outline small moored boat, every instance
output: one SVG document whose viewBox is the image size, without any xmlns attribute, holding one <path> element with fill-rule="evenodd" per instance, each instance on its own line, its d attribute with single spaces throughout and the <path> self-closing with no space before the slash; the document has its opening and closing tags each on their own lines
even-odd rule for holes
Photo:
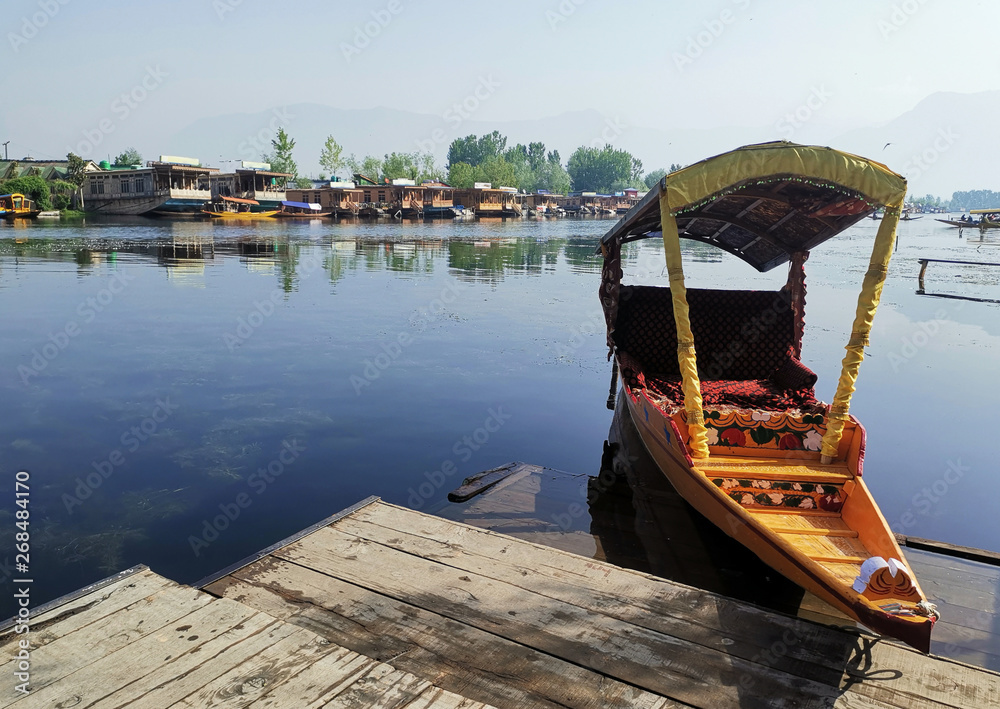
<svg viewBox="0 0 1000 709">
<path fill-rule="evenodd" d="M 7 220 L 24 219 L 34 219 L 40 214 L 42 210 L 36 207 L 34 201 L 19 193 L 0 195 L 0 217 Z"/>
<path fill-rule="evenodd" d="M 277 210 L 253 211 L 254 206 L 260 207 L 258 200 L 219 196 L 213 200 L 205 203 L 205 208 L 201 211 L 211 217 L 216 218 L 257 219 L 274 217 Z"/>
<path fill-rule="evenodd" d="M 866 431 L 848 409 L 884 281 L 905 196 L 906 180 L 879 163 L 826 148 L 779 142 L 744 147 L 669 174 L 601 239 L 604 263 L 600 293 L 608 330 L 608 343 L 619 370 L 628 407 L 647 450 L 677 491 L 704 516 L 785 576 L 876 632 L 898 638 L 927 653 L 937 612 L 922 591 L 862 477 Z M 801 362 L 805 295 L 804 265 L 810 251 L 879 209 L 883 210 L 833 405 L 820 403 L 813 394 L 816 375 Z M 779 291 L 686 289 L 681 260 L 680 237 L 720 248 L 763 272 L 788 263 L 790 275 Z M 622 244 L 649 237 L 663 238 L 670 288 L 621 284 Z"/>
<path fill-rule="evenodd" d="M 331 216 L 332 212 L 323 212 L 321 204 L 292 201 L 282 201 L 280 209 L 274 214 L 275 217 L 282 218 L 321 218 Z"/>
</svg>

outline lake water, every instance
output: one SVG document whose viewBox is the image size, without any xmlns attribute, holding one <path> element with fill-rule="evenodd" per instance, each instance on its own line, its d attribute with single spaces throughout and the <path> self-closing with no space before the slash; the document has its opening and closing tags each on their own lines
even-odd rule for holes
<svg viewBox="0 0 1000 709">
<path fill-rule="evenodd" d="M 403 223 L 265 222 L 238 224 L 131 219 L 0 224 L 0 475 L 0 578 L 14 578 L 15 472 L 30 473 L 31 573 L 35 605 L 140 562 L 180 582 L 193 582 L 371 495 L 420 509 L 439 509 L 465 476 L 515 459 L 596 475 L 612 415 L 605 407 L 610 373 L 597 294 L 600 266 L 594 246 L 613 221 L 596 219 Z M 869 431 L 865 476 L 892 527 L 907 534 L 1000 551 L 1000 483 L 993 449 L 1000 345 L 1000 305 L 917 293 L 918 257 L 1000 262 L 997 242 L 976 232 L 962 234 L 928 218 L 901 224 L 899 241 L 852 409 Z M 867 220 L 813 253 L 807 267 L 807 326 L 802 359 L 821 376 L 816 395 L 830 401 L 877 223 Z M 786 269 L 760 275 L 732 256 L 687 243 L 688 286 L 779 288 Z M 1000 268 L 932 263 L 925 278 L 926 293 L 1000 300 Z M 652 239 L 626 248 L 626 281 L 664 284 L 662 244 Z M 14 606 L 3 598 L 1 612 L 9 617 Z"/>
</svg>

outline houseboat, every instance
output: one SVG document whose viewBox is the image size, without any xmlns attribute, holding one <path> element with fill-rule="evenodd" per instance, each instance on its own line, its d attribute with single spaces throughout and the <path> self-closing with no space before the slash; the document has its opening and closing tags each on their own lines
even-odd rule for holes
<svg viewBox="0 0 1000 709">
<path fill-rule="evenodd" d="M 457 214 L 454 205 L 454 191 L 449 185 L 439 182 L 425 182 L 420 185 L 424 188 L 423 205 L 423 217 L 428 218 L 454 218 Z"/>
<path fill-rule="evenodd" d="M 287 189 L 287 200 L 292 201 L 319 204 L 321 212 L 334 214 L 341 217 L 354 217 L 359 215 L 363 195 L 362 190 L 356 187 L 354 182 L 348 181 L 334 181 L 323 187 L 311 189 Z"/>
<path fill-rule="evenodd" d="M 149 161 L 145 167 L 135 166 L 116 168 L 103 161 L 98 169 L 86 172 L 83 185 L 83 208 L 89 212 L 114 215 L 151 215 L 183 217 L 202 216 L 205 202 L 211 200 L 210 178 L 218 169 L 201 166 L 197 159 L 161 155 L 159 161 Z"/>
<path fill-rule="evenodd" d="M 471 209 L 478 217 L 515 217 L 522 216 L 523 212 L 517 200 L 518 196 L 515 188 L 507 187 L 492 188 L 491 183 L 476 183 L 472 189 L 455 189 L 453 198 L 467 209 Z"/>
<path fill-rule="evenodd" d="M 225 172 L 214 173 L 210 178 L 210 186 L 213 199 L 220 196 L 254 200 L 260 205 L 251 211 L 277 211 L 283 201 L 288 200 L 286 187 L 287 181 L 294 177 L 292 174 L 272 171 L 268 162 L 233 161 L 224 165 Z"/>
</svg>

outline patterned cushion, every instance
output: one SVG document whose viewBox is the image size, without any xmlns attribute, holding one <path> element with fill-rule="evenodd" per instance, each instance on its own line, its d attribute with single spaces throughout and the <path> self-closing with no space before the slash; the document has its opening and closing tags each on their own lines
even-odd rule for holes
<svg viewBox="0 0 1000 709">
<path fill-rule="evenodd" d="M 703 381 L 720 380 L 767 380 L 789 357 L 789 349 L 794 339 L 794 317 L 786 292 L 730 291 L 689 289 L 687 295 L 700 376 Z M 647 375 L 652 372 L 662 376 L 678 375 L 676 332 L 669 289 L 649 286 L 622 286 L 614 333 L 615 344 L 638 361 Z"/>
<path fill-rule="evenodd" d="M 799 361 L 789 352 L 789 357 L 782 363 L 776 369 L 770 376 L 770 380 L 778 389 L 787 390 L 812 389 L 817 381 L 817 375 Z"/>
</svg>

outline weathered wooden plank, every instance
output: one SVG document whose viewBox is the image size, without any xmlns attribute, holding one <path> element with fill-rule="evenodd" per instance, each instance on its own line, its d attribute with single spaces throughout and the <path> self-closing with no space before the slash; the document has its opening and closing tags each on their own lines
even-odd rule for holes
<svg viewBox="0 0 1000 709">
<path fill-rule="evenodd" d="M 993 551 L 951 544 L 944 542 L 897 534 L 896 536 L 898 543 L 902 546 L 982 563 L 995 566 L 1000 566 L 1000 553 Z"/>
<path fill-rule="evenodd" d="M 509 580 L 517 586 L 648 628 L 799 675 L 838 687 L 844 680 L 857 640 L 838 632 L 798 622 L 792 632 L 777 632 L 788 619 L 721 598 L 714 613 L 702 614 L 695 625 L 683 619 L 691 616 L 691 606 L 661 604 L 665 583 L 633 572 L 577 560 L 576 574 L 557 573 L 546 563 L 552 556 L 551 550 L 530 549 L 527 544 L 470 528 L 474 533 L 470 539 L 439 519 L 382 504 L 337 522 L 337 528 L 356 536 L 497 580 Z M 902 704 L 909 707 L 919 696 L 947 702 L 948 694 L 937 689 L 938 662 L 904 648 L 882 643 L 872 653 L 872 672 L 908 664 L 916 668 L 910 674 L 895 681 L 880 681 L 880 686 L 892 685 L 902 696 L 913 694 Z M 975 673 L 959 666 L 948 671 L 976 685 Z M 993 679 L 983 696 L 1000 698 L 1000 685 Z M 631 599 L 627 605 L 613 602 L 618 595 Z M 587 570 L 600 572 L 591 576 L 589 584 L 585 582 Z M 605 593 L 609 585 L 614 589 L 611 596 Z M 867 692 L 867 687 L 857 687 L 857 692 Z M 619 584 L 612 583 L 612 577 L 619 577 Z M 763 638 L 764 644 L 753 644 Z"/>
<path fill-rule="evenodd" d="M 647 576 L 572 557 L 555 557 L 552 550 L 535 548 L 523 542 L 481 532 L 466 535 L 453 525 L 385 506 L 358 517 L 343 519 L 335 527 L 349 534 L 496 580 L 508 581 L 517 587 L 719 651 L 770 665 L 838 687 L 843 673 L 830 665 L 830 656 L 843 657 L 849 653 L 854 641 L 790 620 L 776 625 L 767 612 L 720 598 L 711 599 L 704 592 L 652 579 Z M 776 642 L 790 649 L 780 654 L 767 652 Z M 730 618 L 723 629 L 721 615 Z"/>
<path fill-rule="evenodd" d="M 304 567 L 271 558 L 208 587 L 207 591 L 229 597 L 307 628 L 337 644 L 392 664 L 452 692 L 499 707 L 519 707 L 599 709 L 682 707 L 678 702 L 665 703 L 660 697 L 525 646 Z"/>
<path fill-rule="evenodd" d="M 175 586 L 141 599 L 113 614 L 107 615 L 66 635 L 60 635 L 58 625 L 49 628 L 57 637 L 32 652 L 31 683 L 35 693 L 101 658 L 142 638 L 210 603 L 212 598 L 191 588 Z M 10 706 L 24 695 L 13 696 L 12 688 L 0 698 L 0 707 Z M 5 676 L 12 676 L 13 661 L 0 667 Z"/>
<path fill-rule="evenodd" d="M 234 602 L 208 598 L 212 601 L 111 653 L 91 657 L 89 662 L 59 680 L 35 691 L 31 696 L 36 706 L 54 706 L 60 703 L 66 706 L 109 707 L 134 706 L 135 700 L 140 699 L 159 683 L 176 679 L 179 675 L 212 657 L 212 641 L 226 636 L 229 644 L 239 640 L 228 634 L 238 625 L 245 635 L 275 622 L 257 611 Z M 147 617 L 152 624 L 156 615 L 156 606 L 148 609 Z"/>
<path fill-rule="evenodd" d="M 358 707 L 397 709 L 408 704 L 420 696 L 430 686 L 428 682 L 383 663 L 373 667 L 362 677 L 329 700 L 324 706 L 330 709 L 354 709 Z"/>
<path fill-rule="evenodd" d="M 342 648 L 328 654 L 297 674 L 286 682 L 250 704 L 253 709 L 310 709 L 327 706 L 329 700 L 344 691 L 380 664 L 375 660 Z"/>
<path fill-rule="evenodd" d="M 194 690 L 174 705 L 179 709 L 200 709 L 245 707 L 266 693 L 274 692 L 285 682 L 333 650 L 340 650 L 308 630 L 286 624 L 280 624 L 275 631 L 276 639 L 235 666 L 231 666 L 222 674 L 200 688 L 188 687 Z"/>
<path fill-rule="evenodd" d="M 540 650 L 664 696 L 698 706 L 827 707 L 840 692 L 828 685 L 794 676 L 629 623 L 525 591 L 509 584 L 450 568 L 365 540 L 359 540 L 330 527 L 274 553 L 279 558 L 310 566 L 329 575 L 369 588 Z M 742 690 L 748 684 L 754 687 L 754 698 L 748 698 Z"/>
<path fill-rule="evenodd" d="M 466 478 L 460 487 L 448 493 L 448 500 L 452 502 L 464 502 L 491 489 L 502 481 L 507 480 L 508 484 L 542 470 L 540 466 L 523 463 L 513 462 L 499 467 L 484 471 Z"/>
<path fill-rule="evenodd" d="M 411 702 L 404 705 L 401 709 L 494 709 L 487 705 L 432 686 Z"/>
<path fill-rule="evenodd" d="M 191 649 L 181 655 L 165 657 L 163 664 L 122 686 L 92 705 L 93 709 L 150 709 L 167 706 L 187 695 L 192 687 L 202 686 L 223 672 L 229 666 L 238 662 L 240 657 L 250 656 L 272 638 L 269 632 L 280 627 L 275 619 L 254 609 L 247 609 L 255 612 L 244 620 L 203 643 L 191 643 Z M 130 657 L 113 657 L 108 660 L 119 663 L 126 674 L 131 674 L 132 661 Z"/>
<path fill-rule="evenodd" d="M 32 644 L 36 649 L 50 642 L 57 637 L 69 634 L 79 628 L 119 611 L 123 608 L 141 599 L 168 588 L 177 587 L 176 583 L 160 576 L 149 570 L 145 570 L 92 593 L 72 601 L 35 617 L 31 622 Z M 20 638 L 10 629 L 0 636 L 0 652 L 11 642 L 15 642 Z M 48 629 L 58 623 L 58 636 Z"/>
</svg>

